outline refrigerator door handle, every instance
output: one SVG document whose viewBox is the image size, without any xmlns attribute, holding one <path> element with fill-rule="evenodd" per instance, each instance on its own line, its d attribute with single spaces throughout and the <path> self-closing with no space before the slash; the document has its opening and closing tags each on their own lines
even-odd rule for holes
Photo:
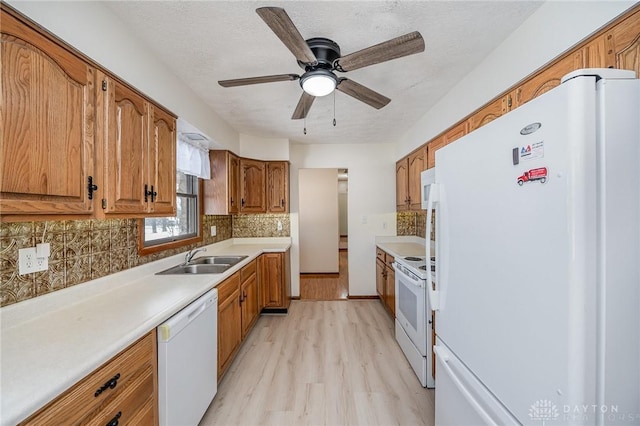
<svg viewBox="0 0 640 426">
<path fill-rule="evenodd" d="M 427 201 L 427 215 L 426 224 L 427 232 L 426 239 L 428 245 L 432 238 L 432 228 L 431 223 L 432 223 L 434 203 L 439 201 L 439 184 L 434 183 L 429 185 L 429 193 Z M 434 312 L 440 310 L 439 295 L 439 291 L 434 288 L 430 272 L 427 276 L 427 281 L 426 285 L 431 308 Z"/>
<path fill-rule="evenodd" d="M 468 402 L 482 419 L 486 425 L 495 425 L 496 421 L 487 413 L 469 391 L 449 365 L 450 356 L 442 346 L 437 345 L 433 347 L 437 359 L 439 359 L 445 371 L 444 372 L 448 376 Z"/>
</svg>

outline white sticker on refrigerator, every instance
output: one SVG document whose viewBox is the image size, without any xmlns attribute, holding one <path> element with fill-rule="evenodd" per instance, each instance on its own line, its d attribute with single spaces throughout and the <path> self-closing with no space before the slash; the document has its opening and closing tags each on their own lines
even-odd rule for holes
<svg viewBox="0 0 640 426">
<path fill-rule="evenodd" d="M 525 145 L 520 148 L 520 160 L 523 161 L 535 159 L 544 157 L 544 140 L 536 143 Z"/>
</svg>

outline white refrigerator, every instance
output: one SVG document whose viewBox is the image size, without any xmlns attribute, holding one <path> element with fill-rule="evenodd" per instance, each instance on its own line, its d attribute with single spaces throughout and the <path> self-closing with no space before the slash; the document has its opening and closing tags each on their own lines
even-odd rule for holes
<svg viewBox="0 0 640 426">
<path fill-rule="evenodd" d="M 539 425 L 619 425 L 640 424 L 640 83 L 634 72 L 608 69 L 587 69 L 566 75 L 561 85 L 436 152 L 435 185 L 430 192 L 431 203 L 439 209 L 436 219 L 436 285 L 429 294 L 436 317 L 436 425 L 524 424 Z"/>
</svg>

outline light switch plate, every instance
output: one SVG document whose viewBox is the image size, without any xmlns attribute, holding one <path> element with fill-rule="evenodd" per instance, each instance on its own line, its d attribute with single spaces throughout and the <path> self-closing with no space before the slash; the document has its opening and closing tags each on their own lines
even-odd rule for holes
<svg viewBox="0 0 640 426">
<path fill-rule="evenodd" d="M 216 226 L 211 226 L 211 236 L 215 236 L 217 235 L 217 231 Z"/>
<path fill-rule="evenodd" d="M 37 257 L 35 246 L 30 248 L 20 249 L 19 252 L 19 274 L 22 275 L 35 272 L 43 271 L 48 269 L 48 257 L 41 258 Z"/>
</svg>

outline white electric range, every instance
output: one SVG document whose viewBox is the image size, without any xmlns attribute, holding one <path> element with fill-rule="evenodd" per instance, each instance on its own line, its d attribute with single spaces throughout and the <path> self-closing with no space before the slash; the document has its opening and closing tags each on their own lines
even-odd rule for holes
<svg viewBox="0 0 640 426">
<path fill-rule="evenodd" d="M 427 274 L 431 274 L 432 279 L 435 283 L 435 259 L 431 258 L 427 267 L 426 256 L 411 256 L 407 257 L 396 257 L 394 265 L 395 270 L 396 312 L 395 328 L 396 340 L 419 379 L 423 387 L 436 387 L 432 372 L 432 332 L 433 328 L 432 317 L 432 311 L 429 305 L 427 293 Z"/>
</svg>

